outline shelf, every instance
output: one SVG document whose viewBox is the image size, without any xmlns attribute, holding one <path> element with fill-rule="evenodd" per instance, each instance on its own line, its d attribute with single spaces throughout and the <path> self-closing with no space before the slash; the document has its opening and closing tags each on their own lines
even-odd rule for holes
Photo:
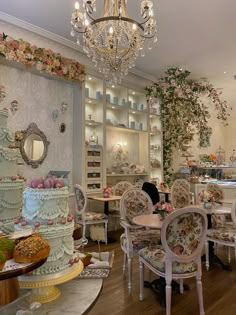
<svg viewBox="0 0 236 315">
<path fill-rule="evenodd" d="M 144 110 L 140 111 L 140 110 L 133 109 L 129 109 L 129 114 L 131 114 L 142 115 L 148 113 Z"/>
<path fill-rule="evenodd" d="M 149 117 L 151 119 L 155 118 L 153 119 L 157 118 L 160 118 L 160 114 L 150 114 Z"/>
<path fill-rule="evenodd" d="M 85 102 L 86 104 L 97 105 L 98 103 L 102 103 L 102 98 L 100 99 L 96 99 L 88 97 L 85 98 Z"/>
<path fill-rule="evenodd" d="M 100 126 L 104 123 L 101 122 L 98 122 L 93 120 L 86 120 L 85 123 L 86 126 L 95 127 Z"/>
<path fill-rule="evenodd" d="M 124 173 L 122 174 L 108 174 L 105 176 L 110 177 L 117 177 L 132 176 L 146 176 L 149 174 L 147 173 Z"/>
<path fill-rule="evenodd" d="M 161 131 L 156 131 L 158 132 L 152 132 L 148 133 L 151 135 L 149 136 L 160 135 L 161 133 Z"/>
<path fill-rule="evenodd" d="M 120 132 L 121 131 L 132 133 L 136 133 L 136 134 L 148 132 L 145 130 L 135 129 L 124 127 L 117 126 L 111 125 L 107 125 L 107 127 L 106 125 L 107 129 L 112 129 L 112 130 Z"/>
<path fill-rule="evenodd" d="M 107 109 L 118 110 L 120 111 L 127 110 L 127 106 L 123 105 L 121 105 L 110 103 L 106 103 L 106 105 Z"/>
</svg>

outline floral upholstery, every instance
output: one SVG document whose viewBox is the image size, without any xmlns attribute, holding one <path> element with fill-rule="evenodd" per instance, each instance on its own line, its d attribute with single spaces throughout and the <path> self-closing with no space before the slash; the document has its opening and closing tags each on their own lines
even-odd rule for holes
<svg viewBox="0 0 236 315">
<path fill-rule="evenodd" d="M 108 219 L 108 216 L 103 213 L 89 212 L 85 212 L 85 221 L 95 221 L 99 220 Z M 82 216 L 78 216 L 78 220 L 82 220 Z"/>
<path fill-rule="evenodd" d="M 132 190 L 132 189 L 128 191 L 124 202 L 124 207 L 126 210 L 126 220 L 131 224 L 133 224 L 132 219 L 136 216 L 144 214 L 148 214 L 151 212 L 150 210 L 152 206 L 152 203 L 149 196 L 141 190 Z"/>
<path fill-rule="evenodd" d="M 84 193 L 79 189 L 75 189 L 75 195 L 77 207 L 78 212 L 81 212 L 84 208 L 86 201 Z"/>
<path fill-rule="evenodd" d="M 126 181 L 120 181 L 112 187 L 112 194 L 118 196 L 122 196 L 125 191 L 131 188 L 133 188 L 133 186 L 130 182 Z M 118 215 L 120 214 L 120 201 L 112 201 L 114 202 L 110 202 L 109 213 L 109 214 Z"/>
<path fill-rule="evenodd" d="M 164 273 L 165 272 L 165 268 L 166 254 L 162 246 L 160 245 L 155 245 L 157 246 L 152 246 L 146 247 L 142 249 L 139 251 L 139 255 L 142 257 L 156 269 Z M 185 263 L 174 261 L 172 264 L 172 272 L 175 273 L 189 273 L 194 272 L 197 270 L 197 266 L 195 262 L 191 262 Z"/>
<path fill-rule="evenodd" d="M 167 243 L 171 251 L 176 255 L 184 256 L 188 256 L 192 254 L 196 249 L 201 241 L 203 230 L 203 224 L 202 220 L 203 220 L 201 215 L 197 213 L 188 213 L 177 217 L 168 225 L 166 233 L 166 237 Z"/>
<path fill-rule="evenodd" d="M 207 186 L 207 191 L 211 192 L 213 196 L 215 201 L 219 201 L 223 199 L 223 190 L 218 184 L 210 183 Z"/>
<path fill-rule="evenodd" d="M 190 205 L 191 201 L 190 194 L 190 187 L 189 183 L 185 180 L 178 179 L 176 180 L 175 180 L 171 188 L 171 198 L 172 206 L 177 209 L 185 207 Z"/>
<path fill-rule="evenodd" d="M 236 234 L 236 229 L 225 226 L 225 227 L 218 228 L 216 229 L 212 228 L 207 230 L 207 237 L 212 238 L 216 240 L 218 240 L 230 242 L 235 242 Z"/>
<path fill-rule="evenodd" d="M 134 251 L 137 251 L 147 246 L 152 245 L 159 245 L 160 243 L 160 231 L 156 230 L 140 230 L 133 232 L 129 232 L 129 237 Z M 127 239 L 125 234 L 122 234 L 120 239 L 121 241 L 121 245 L 127 248 Z"/>
</svg>

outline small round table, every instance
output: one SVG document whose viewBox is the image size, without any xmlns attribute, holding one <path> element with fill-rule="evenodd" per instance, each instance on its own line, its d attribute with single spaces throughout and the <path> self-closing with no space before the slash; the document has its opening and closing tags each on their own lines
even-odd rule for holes
<svg viewBox="0 0 236 315">
<path fill-rule="evenodd" d="M 19 294 L 19 287 L 18 276 L 28 273 L 39 267 L 44 264 L 47 258 L 45 258 L 39 261 L 27 264 L 22 264 L 22 268 L 18 263 L 16 269 L 14 269 L 3 271 L 0 272 L 0 305 L 4 305 L 14 301 L 14 300 L 18 298 Z"/>
<path fill-rule="evenodd" d="M 156 229 L 161 229 L 163 221 L 164 220 L 161 220 L 159 215 L 157 214 L 148 214 L 144 215 L 140 215 L 133 218 L 133 220 L 132 220 L 134 224 L 139 225 Z"/>
</svg>

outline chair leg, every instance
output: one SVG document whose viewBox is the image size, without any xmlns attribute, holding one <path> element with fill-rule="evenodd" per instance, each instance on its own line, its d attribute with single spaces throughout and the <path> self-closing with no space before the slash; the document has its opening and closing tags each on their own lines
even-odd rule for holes
<svg viewBox="0 0 236 315">
<path fill-rule="evenodd" d="M 166 280 L 166 290 L 165 288 L 166 292 L 166 315 L 171 315 L 171 297 L 172 289 L 171 284 L 172 280 L 171 277 L 167 277 Z"/>
<path fill-rule="evenodd" d="M 105 242 L 106 246 L 108 243 L 107 230 L 109 229 L 107 228 L 108 224 L 107 221 L 105 224 Z"/>
<path fill-rule="evenodd" d="M 140 301 L 143 301 L 144 297 L 143 295 L 144 281 L 144 265 L 142 261 L 139 261 L 140 275 L 140 293 L 139 295 Z"/>
<path fill-rule="evenodd" d="M 82 236 L 84 240 L 86 237 L 86 224 L 83 224 L 83 227 Z"/>
<path fill-rule="evenodd" d="M 228 247 L 228 261 L 229 265 L 231 261 L 231 249 L 232 248 Z"/>
<path fill-rule="evenodd" d="M 132 258 L 128 256 L 128 287 L 129 293 L 131 293 L 132 287 Z"/>
<path fill-rule="evenodd" d="M 179 279 L 180 293 L 183 294 L 184 292 L 183 279 L 181 279 L 183 278 Z"/>
<path fill-rule="evenodd" d="M 202 283 L 201 278 L 201 274 L 199 273 L 198 272 L 196 276 L 197 286 L 198 299 L 199 303 L 200 315 L 205 315 L 203 301 Z"/>
<path fill-rule="evenodd" d="M 206 264 L 206 268 L 208 272 L 209 269 L 209 243 L 207 240 L 205 243 L 205 250 Z"/>
<path fill-rule="evenodd" d="M 126 260 L 127 256 L 125 252 L 124 251 L 123 262 L 123 276 L 125 274 L 126 270 Z"/>
</svg>

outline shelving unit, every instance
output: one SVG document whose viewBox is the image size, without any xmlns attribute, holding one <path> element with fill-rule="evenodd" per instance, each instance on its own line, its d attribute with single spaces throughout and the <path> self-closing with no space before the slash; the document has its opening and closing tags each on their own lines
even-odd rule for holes
<svg viewBox="0 0 236 315">
<path fill-rule="evenodd" d="M 162 172 L 162 133 L 160 115 L 160 106 L 159 101 L 157 98 L 155 101 L 149 104 L 149 138 L 150 148 L 149 146 L 150 154 L 150 180 L 154 183 L 158 185 L 162 180 L 163 177 Z"/>
<path fill-rule="evenodd" d="M 101 159 L 93 161 L 97 162 L 101 161 L 101 165 L 98 168 L 93 166 L 88 170 L 88 165 L 89 159 L 85 158 L 84 162 L 86 166 L 82 174 L 82 184 L 87 188 L 87 192 L 101 191 L 104 186 L 108 185 L 112 185 L 123 179 L 135 182 L 139 179 L 146 180 L 157 176 L 160 182 L 162 178 L 161 166 L 162 154 L 160 115 L 156 114 L 151 114 L 146 101 L 146 96 L 144 91 L 135 90 L 125 86 L 108 84 L 101 79 L 89 75 L 84 86 L 84 112 L 82 124 L 84 124 L 84 142 L 87 145 L 86 150 L 91 149 L 102 149 Z M 155 159 L 159 159 L 160 163 L 158 168 L 151 167 L 150 158 Z M 93 180 L 99 185 L 89 186 Z"/>
</svg>

